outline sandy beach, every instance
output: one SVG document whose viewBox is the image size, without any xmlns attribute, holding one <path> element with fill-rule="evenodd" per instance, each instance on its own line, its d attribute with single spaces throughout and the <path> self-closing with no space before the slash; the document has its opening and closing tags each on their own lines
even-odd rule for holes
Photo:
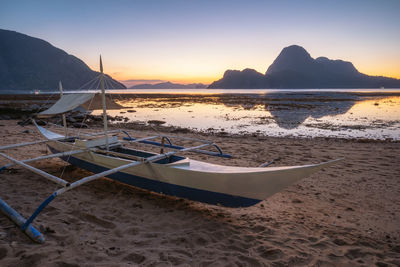
<svg viewBox="0 0 400 267">
<path fill-rule="evenodd" d="M 0 267 L 167 267 L 171 266 L 188 267 L 400 267 L 400 0 L 378 1 L 230 1 L 122 1 L 0 1 Z"/>
<path fill-rule="evenodd" d="M 400 142 L 390 142 L 320 138 L 314 139 L 202 135 L 194 133 L 178 133 L 183 136 L 208 138 L 219 144 L 225 152 L 235 156 L 231 159 L 211 158 L 200 155 L 189 155 L 193 158 L 229 165 L 256 166 L 268 160 L 282 158 L 274 166 L 281 166 L 314 163 L 344 157 L 345 161 L 317 173 L 252 207 L 236 209 L 214 206 L 153 194 L 105 179 L 93 182 L 62 195 L 48 206 L 33 224 L 46 235 L 46 243 L 41 245 L 34 243 L 22 233 L 4 215 L 0 214 L 0 266 L 7 266 L 252 266 L 400 266 L 400 186 L 399 179 L 400 167 L 398 154 Z M 0 173 L 0 196 L 26 217 L 50 194 L 56 189 L 55 185 L 20 167 L 13 167 Z M 33 126 L 18 126 L 16 120 L 0 120 L 1 145 L 33 140 L 37 137 Z M 64 178 L 71 181 L 87 175 L 85 171 L 69 166 L 56 158 L 32 164 L 55 175 L 63 174 Z M 12 155 L 19 159 L 47 154 L 45 145 L 36 145 L 31 147 L 13 150 Z M 153 133 L 143 130 L 136 130 L 136 136 L 144 136 Z M 5 164 L 7 160 L 1 159 L 0 165 Z"/>
</svg>

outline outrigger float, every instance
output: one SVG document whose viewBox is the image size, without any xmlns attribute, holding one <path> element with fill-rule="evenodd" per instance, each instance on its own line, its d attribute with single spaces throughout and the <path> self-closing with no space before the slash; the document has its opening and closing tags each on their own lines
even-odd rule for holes
<svg viewBox="0 0 400 267">
<path fill-rule="evenodd" d="M 265 167 L 269 164 L 258 167 L 239 167 L 219 165 L 195 160 L 179 155 L 188 152 L 202 153 L 212 156 L 230 158 L 229 154 L 224 154 L 218 146 L 212 142 L 203 140 L 159 135 L 141 138 L 133 138 L 127 131 L 121 130 L 109 131 L 107 125 L 105 86 L 105 77 L 100 57 L 100 72 L 99 79 L 103 112 L 104 131 L 97 133 L 88 133 L 77 136 L 68 136 L 68 131 L 65 114 L 92 99 L 94 94 L 62 94 L 62 87 L 60 82 L 60 98 L 53 106 L 37 115 L 38 118 L 59 115 L 63 117 L 64 134 L 59 134 L 46 129 L 33 122 L 44 139 L 38 141 L 0 146 L 0 156 L 12 162 L 0 168 L 2 170 L 15 165 L 25 168 L 57 184 L 61 187 L 43 201 L 28 219 L 24 218 L 14 210 L 5 202 L 0 199 L 0 209 L 13 221 L 33 240 L 40 243 L 44 242 L 44 237 L 32 224 L 34 220 L 46 206 L 58 196 L 89 182 L 106 177 L 136 187 L 163 194 L 211 204 L 237 208 L 252 206 L 300 180 L 323 168 L 333 164 L 341 159 L 316 164 L 297 166 L 275 167 Z M 52 158 L 60 158 L 69 163 L 94 173 L 94 174 L 71 183 L 28 164 L 40 160 L 48 160 Z M 37 144 L 45 144 L 53 154 L 22 160 L 15 159 L 3 151 Z M 159 154 L 127 147 L 136 143 L 162 147 Z M 194 146 L 186 147 L 171 144 L 174 139 L 182 139 L 200 143 Z M 217 151 L 205 150 L 206 147 L 213 147 Z M 120 134 L 126 134 L 125 138 L 120 138 Z M 161 142 L 153 141 L 161 138 Z"/>
</svg>

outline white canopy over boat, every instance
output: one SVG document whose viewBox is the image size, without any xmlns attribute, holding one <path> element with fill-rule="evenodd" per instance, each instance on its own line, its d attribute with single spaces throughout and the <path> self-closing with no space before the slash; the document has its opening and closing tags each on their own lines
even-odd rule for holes
<svg viewBox="0 0 400 267">
<path fill-rule="evenodd" d="M 44 118 L 62 114 L 66 113 L 80 106 L 81 106 L 87 110 L 93 110 L 102 109 L 102 105 L 101 94 L 91 93 L 74 93 L 72 94 L 63 94 L 59 100 L 52 106 L 48 109 L 39 113 L 37 116 L 40 118 Z M 110 97 L 107 96 L 105 97 L 107 109 L 120 109 L 124 107 L 114 102 Z"/>
<path fill-rule="evenodd" d="M 48 109 L 39 113 L 37 117 L 48 117 L 57 115 L 62 114 L 68 112 L 89 101 L 95 96 L 95 93 L 78 93 L 76 94 L 65 94 L 52 106 Z"/>
</svg>

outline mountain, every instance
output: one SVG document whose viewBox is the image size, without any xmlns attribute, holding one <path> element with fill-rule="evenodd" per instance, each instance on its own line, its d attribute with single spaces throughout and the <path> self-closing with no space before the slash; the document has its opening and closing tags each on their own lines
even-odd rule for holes
<svg viewBox="0 0 400 267">
<path fill-rule="evenodd" d="M 139 84 L 128 88 L 131 89 L 198 89 L 205 88 L 208 86 L 201 83 L 183 84 L 179 84 L 168 82 L 163 82 L 165 83 L 149 84 Z"/>
<path fill-rule="evenodd" d="M 266 82 L 265 76 L 262 74 L 252 69 L 244 69 L 243 71 L 233 70 L 228 70 L 224 73 L 223 78 L 219 80 L 212 83 L 208 88 L 263 88 Z"/>
<path fill-rule="evenodd" d="M 307 51 L 302 47 L 296 45 L 292 45 L 283 49 L 279 55 L 268 69 L 264 75 L 251 69 L 246 69 L 242 71 L 232 70 L 227 70 L 224 74 L 223 78 L 212 83 L 208 88 L 249 88 L 253 89 L 260 88 L 286 88 L 290 89 L 313 88 L 378 88 L 382 87 L 395 88 L 400 87 L 400 80 L 396 79 L 378 76 L 369 76 L 361 73 L 356 69 L 352 63 L 340 60 L 331 60 L 325 57 L 320 57 L 313 59 Z"/>
<path fill-rule="evenodd" d="M 0 29 L 0 90 L 30 90 L 37 89 L 46 90 L 58 88 L 58 81 L 61 80 L 65 89 L 77 89 L 95 77 L 99 75 L 99 73 L 90 69 L 83 61 L 76 57 L 68 54 L 64 51 L 51 45 L 46 41 L 13 31 L 5 30 Z M 125 89 L 124 85 L 112 79 L 114 88 Z"/>
</svg>

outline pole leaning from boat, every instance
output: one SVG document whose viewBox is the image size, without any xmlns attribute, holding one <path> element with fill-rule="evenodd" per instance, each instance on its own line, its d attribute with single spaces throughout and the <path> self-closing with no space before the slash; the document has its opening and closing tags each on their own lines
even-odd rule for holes
<svg viewBox="0 0 400 267">
<path fill-rule="evenodd" d="M 101 71 L 100 78 L 100 85 L 102 96 L 103 117 L 104 131 L 106 148 L 107 152 L 109 149 L 108 130 L 107 120 L 106 101 L 105 96 L 104 77 L 102 61 L 101 54 L 100 56 L 100 73 Z"/>
<path fill-rule="evenodd" d="M 67 129 L 66 116 L 64 112 L 62 115 L 62 118 L 63 122 L 65 137 L 67 137 L 68 136 Z M 63 89 L 61 81 L 59 81 L 59 88 L 60 94 L 60 98 L 62 98 L 63 94 Z"/>
</svg>

